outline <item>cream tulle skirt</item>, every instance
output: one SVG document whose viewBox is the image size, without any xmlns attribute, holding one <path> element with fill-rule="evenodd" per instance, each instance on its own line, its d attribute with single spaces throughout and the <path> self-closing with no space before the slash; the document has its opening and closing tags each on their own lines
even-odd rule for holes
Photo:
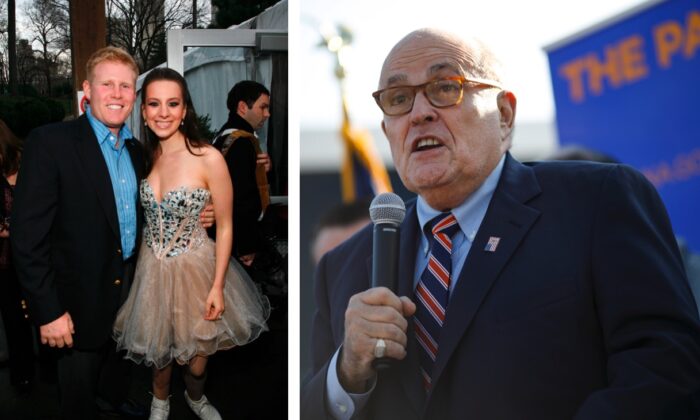
<svg viewBox="0 0 700 420">
<path fill-rule="evenodd" d="M 176 256 L 157 259 L 151 249 L 143 243 L 140 249 L 134 280 L 128 298 L 117 314 L 113 334 L 118 349 L 127 351 L 126 357 L 136 362 L 163 368 L 174 360 L 179 364 L 185 364 L 196 355 L 207 356 L 219 351 L 246 344 L 254 340 L 267 328 L 266 323 L 270 310 L 269 300 L 259 292 L 241 266 L 232 258 L 227 271 L 224 292 L 225 309 L 221 320 L 209 321 L 204 319 L 205 303 L 213 283 L 215 268 L 215 255 L 214 242 L 207 239 L 203 245 Z"/>
</svg>

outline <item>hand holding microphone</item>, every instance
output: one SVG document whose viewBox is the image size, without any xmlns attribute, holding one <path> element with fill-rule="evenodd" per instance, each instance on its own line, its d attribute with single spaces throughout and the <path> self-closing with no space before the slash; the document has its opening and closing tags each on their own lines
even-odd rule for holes
<svg viewBox="0 0 700 420">
<path fill-rule="evenodd" d="M 395 291 L 398 277 L 398 261 L 400 237 L 400 226 L 405 216 L 405 206 L 403 200 L 397 195 L 393 193 L 384 193 L 377 196 L 372 200 L 369 210 L 371 219 L 374 224 L 373 237 L 372 276 L 372 287 L 387 287 L 391 292 Z M 386 349 L 386 341 L 380 337 L 376 342 L 374 354 L 376 358 L 371 364 L 376 370 L 383 370 L 391 367 L 392 359 L 385 357 Z"/>
<path fill-rule="evenodd" d="M 407 297 L 400 297 L 395 294 L 398 277 L 398 264 L 400 237 L 400 227 L 405 215 L 405 206 L 400 197 L 392 193 L 385 193 L 375 197 L 370 206 L 370 216 L 374 224 L 371 288 L 352 296 L 345 314 L 345 332 L 343 348 L 338 369 L 339 381 L 348 392 L 365 393 L 367 381 L 374 377 L 376 371 L 388 368 L 395 359 L 400 360 L 406 356 L 407 333 L 408 319 L 415 311 L 415 304 Z"/>
</svg>

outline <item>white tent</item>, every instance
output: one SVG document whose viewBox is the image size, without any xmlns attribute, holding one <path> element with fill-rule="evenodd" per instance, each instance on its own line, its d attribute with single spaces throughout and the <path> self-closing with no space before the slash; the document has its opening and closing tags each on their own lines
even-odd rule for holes
<svg viewBox="0 0 700 420">
<path fill-rule="evenodd" d="M 215 131 L 226 121 L 228 113 L 226 106 L 226 96 L 231 87 L 240 80 L 256 80 L 269 88 L 273 83 L 273 54 L 261 52 L 253 48 L 233 47 L 198 47 L 188 49 L 184 55 L 184 72 L 197 114 L 202 116 L 207 115 L 211 118 L 210 128 Z M 288 15 L 287 0 L 282 0 L 255 17 L 238 25 L 227 28 L 232 31 L 239 29 L 255 29 L 288 30 Z M 139 96 L 128 123 L 137 139 L 140 135 L 140 108 L 141 102 Z M 148 71 L 139 76 L 137 83 L 137 90 L 139 94 L 143 80 L 148 73 Z M 267 132 L 267 126 L 259 134 L 264 145 Z M 157 67 L 166 67 L 165 62 Z M 285 81 L 284 86 L 286 90 L 286 74 L 284 74 Z"/>
<path fill-rule="evenodd" d="M 238 25 L 233 26 L 224 31 L 272 32 L 284 35 L 284 47 L 268 49 L 262 42 L 254 47 L 196 47 L 188 48 L 183 57 L 184 75 L 188 85 L 196 112 L 200 116 L 210 116 L 210 130 L 216 132 L 227 120 L 226 98 L 231 87 L 241 80 L 254 80 L 268 87 L 271 93 L 271 116 L 266 125 L 257 133 L 261 141 L 262 148 L 268 152 L 272 159 L 272 170 L 268 175 L 272 195 L 286 195 L 287 179 L 287 67 L 286 34 L 288 26 L 288 0 L 281 0 L 258 15 Z M 141 137 L 141 120 L 140 113 L 141 101 L 139 96 L 131 116 L 127 122 L 137 139 Z M 148 71 L 137 78 L 137 90 L 139 95 L 143 81 Z M 191 30 L 212 34 L 217 33 L 210 30 Z M 157 67 L 164 67 L 168 63 L 164 63 Z"/>
</svg>

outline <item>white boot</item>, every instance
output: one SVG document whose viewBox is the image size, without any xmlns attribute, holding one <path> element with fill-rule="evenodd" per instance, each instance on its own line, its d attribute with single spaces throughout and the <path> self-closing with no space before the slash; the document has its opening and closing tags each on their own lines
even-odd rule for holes
<svg viewBox="0 0 700 420">
<path fill-rule="evenodd" d="M 188 395 L 186 390 L 185 392 L 185 399 L 188 405 L 201 420 L 222 420 L 221 416 L 215 408 L 208 400 L 203 394 L 202 397 L 199 401 L 192 401 Z"/>
<path fill-rule="evenodd" d="M 170 406 L 169 401 L 169 397 L 165 400 L 161 400 L 153 396 L 151 406 L 151 410 L 149 420 L 167 420 L 169 413 Z"/>
</svg>

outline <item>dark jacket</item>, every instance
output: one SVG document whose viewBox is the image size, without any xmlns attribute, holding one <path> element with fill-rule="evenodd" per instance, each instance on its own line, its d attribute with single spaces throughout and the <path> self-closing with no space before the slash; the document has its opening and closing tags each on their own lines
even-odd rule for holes
<svg viewBox="0 0 700 420">
<path fill-rule="evenodd" d="M 639 173 L 626 166 L 577 162 L 519 163 L 509 155 L 497 187 L 450 299 L 434 371 L 432 392 L 426 396 L 421 385 L 413 324 L 409 320 L 407 357 L 387 372 L 381 372 L 365 411 L 357 418 L 380 419 L 481 419 L 552 419 L 698 419 L 690 398 L 700 390 L 700 324 L 668 217 L 654 187 Z M 325 382 L 329 359 L 342 343 L 344 332 L 344 315 L 350 296 L 371 287 L 372 230 L 371 225 L 325 256 L 319 264 L 316 276 L 316 311 L 312 332 L 313 375 L 302 391 L 302 419 L 326 419 Z M 419 233 L 415 204 L 410 204 L 402 226 L 398 294 L 413 298 L 414 265 Z M 496 252 L 489 252 L 484 249 L 490 237 L 501 238 Z"/>
<path fill-rule="evenodd" d="M 44 126 L 33 130 L 25 142 L 22 163 L 17 182 L 12 219 L 12 244 L 19 280 L 27 295 L 32 316 L 37 326 L 49 323 L 68 311 L 75 325 L 74 349 L 92 349 L 100 347 L 110 338 L 114 319 L 123 295 L 123 262 L 116 204 L 108 170 L 95 135 L 85 115 L 75 120 Z M 133 139 L 126 142 L 138 182 L 143 176 L 143 152 L 140 144 Z M 141 228 L 141 212 L 138 210 L 137 230 Z"/>
<path fill-rule="evenodd" d="M 225 156 L 233 186 L 233 238 L 232 255 L 239 257 L 260 251 L 262 246 L 262 237 L 258 220 L 262 210 L 259 192 L 256 181 L 256 172 L 257 156 L 254 146 L 248 139 L 240 138 L 232 144 Z M 255 132 L 248 122 L 236 114 L 232 113 L 228 121 L 221 131 L 229 128 L 244 130 L 250 133 Z M 214 236 L 216 231 L 212 229 L 209 234 Z M 221 145 L 221 140 L 215 141 L 215 145 Z"/>
</svg>

